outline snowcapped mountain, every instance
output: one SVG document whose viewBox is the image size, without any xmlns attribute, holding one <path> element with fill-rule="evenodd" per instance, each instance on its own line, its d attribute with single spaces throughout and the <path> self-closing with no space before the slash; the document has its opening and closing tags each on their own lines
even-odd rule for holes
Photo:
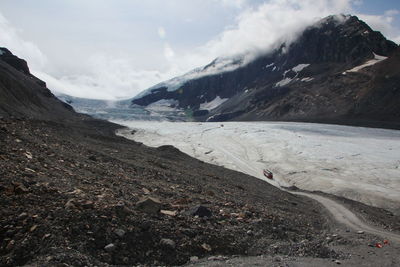
<svg viewBox="0 0 400 267">
<path fill-rule="evenodd" d="M 365 23 L 354 16 L 330 16 L 309 27 L 293 42 L 289 44 L 283 43 L 274 50 L 249 62 L 244 62 L 243 58 L 231 59 L 217 59 L 203 68 L 196 69 L 184 75 L 159 84 L 148 89 L 134 98 L 131 103 L 142 106 L 160 105 L 192 111 L 194 119 L 208 121 L 241 120 L 290 120 L 360 124 L 372 124 L 384 121 L 397 124 L 400 118 L 400 107 L 396 103 L 400 103 L 400 67 L 399 48 L 395 43 L 388 40 L 379 32 L 374 31 Z"/>
</svg>

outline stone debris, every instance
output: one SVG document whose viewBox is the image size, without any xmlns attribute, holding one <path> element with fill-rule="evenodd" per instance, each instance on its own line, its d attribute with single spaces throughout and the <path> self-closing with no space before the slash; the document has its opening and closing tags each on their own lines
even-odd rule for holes
<svg viewBox="0 0 400 267">
<path fill-rule="evenodd" d="M 199 261 L 199 257 L 195 256 L 191 256 L 190 258 L 190 262 L 193 263 L 195 263 Z"/>
<path fill-rule="evenodd" d="M 125 236 L 126 232 L 124 230 L 120 229 L 116 229 L 114 232 L 119 238 L 123 238 Z"/>
<path fill-rule="evenodd" d="M 107 245 L 103 248 L 108 252 L 111 252 L 115 250 L 116 248 L 116 246 L 112 243 L 111 243 Z"/>
<path fill-rule="evenodd" d="M 214 256 L 208 257 L 208 260 L 211 261 L 224 261 L 228 259 L 228 257 L 220 255 L 218 256 Z"/>
<path fill-rule="evenodd" d="M 209 252 L 213 250 L 212 249 L 210 245 L 205 243 L 204 242 L 201 246 L 203 249 Z"/>
<path fill-rule="evenodd" d="M 28 151 L 27 151 L 23 154 L 29 159 L 33 159 L 32 153 Z"/>
<path fill-rule="evenodd" d="M 176 245 L 176 244 L 173 240 L 169 239 L 164 239 L 166 238 L 160 240 L 160 245 L 162 245 L 162 246 L 170 248 L 175 249 Z"/>
<path fill-rule="evenodd" d="M 177 211 L 162 210 L 159 212 L 165 215 L 171 216 L 173 217 L 177 215 Z"/>
<path fill-rule="evenodd" d="M 212 215 L 212 213 L 210 209 L 204 206 L 200 205 L 199 205 L 190 209 L 188 212 L 189 215 L 201 217 L 209 217 L 209 219 Z"/>
<path fill-rule="evenodd" d="M 162 205 L 160 201 L 160 200 L 157 199 L 152 197 L 147 197 L 141 200 L 136 203 L 136 207 L 137 209 L 146 213 L 153 214 L 157 214 L 161 209 Z"/>
</svg>

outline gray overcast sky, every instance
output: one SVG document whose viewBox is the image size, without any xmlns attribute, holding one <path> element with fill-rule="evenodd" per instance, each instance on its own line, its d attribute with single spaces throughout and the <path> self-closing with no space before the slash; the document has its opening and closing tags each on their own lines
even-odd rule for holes
<svg viewBox="0 0 400 267">
<path fill-rule="evenodd" d="M 380 30 L 390 39 L 400 42 L 399 0 L 376 1 L 367 0 L 227 0 L 59 0 L 0 0 L 0 46 L 7 47 L 20 57 L 27 59 L 33 73 L 48 82 L 48 87 L 54 91 L 83 97 L 111 99 L 132 97 L 141 91 L 159 82 L 208 63 L 216 57 L 244 53 L 257 53 L 268 50 L 283 34 L 293 37 L 306 26 L 327 15 L 341 13 L 350 13 L 357 14 L 375 29 Z"/>
</svg>

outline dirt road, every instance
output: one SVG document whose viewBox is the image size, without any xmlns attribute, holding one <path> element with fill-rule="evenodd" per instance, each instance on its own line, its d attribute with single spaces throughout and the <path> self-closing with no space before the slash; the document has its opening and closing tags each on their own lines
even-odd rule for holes
<svg viewBox="0 0 400 267">
<path fill-rule="evenodd" d="M 400 235 L 382 230 L 368 225 L 362 221 L 352 212 L 348 209 L 342 205 L 332 200 L 322 196 L 310 193 L 300 192 L 290 192 L 297 195 L 305 196 L 313 199 L 317 201 L 321 204 L 332 214 L 336 221 L 349 227 L 357 231 L 362 231 L 378 236 L 382 238 L 391 240 L 391 242 L 395 242 L 400 244 Z"/>
</svg>

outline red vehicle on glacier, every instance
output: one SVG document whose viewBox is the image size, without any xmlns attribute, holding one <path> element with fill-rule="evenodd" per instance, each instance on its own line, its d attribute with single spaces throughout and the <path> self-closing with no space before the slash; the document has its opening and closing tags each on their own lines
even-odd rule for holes
<svg viewBox="0 0 400 267">
<path fill-rule="evenodd" d="M 263 173 L 265 177 L 272 180 L 273 178 L 273 173 L 267 169 L 265 169 L 264 168 Z"/>
</svg>

